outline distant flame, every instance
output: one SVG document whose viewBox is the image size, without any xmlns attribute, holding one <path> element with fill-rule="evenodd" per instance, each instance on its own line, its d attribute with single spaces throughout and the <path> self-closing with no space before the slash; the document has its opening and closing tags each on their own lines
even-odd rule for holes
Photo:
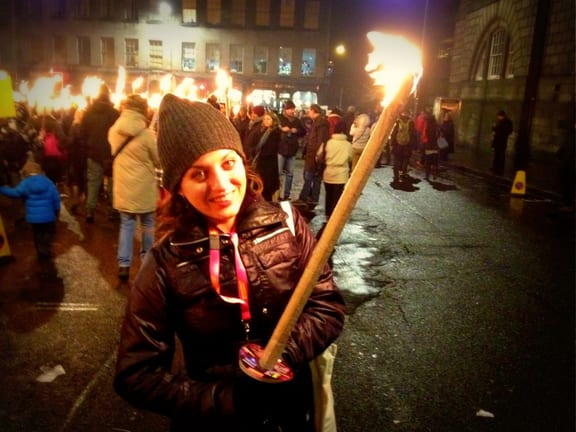
<svg viewBox="0 0 576 432">
<path fill-rule="evenodd" d="M 378 32 L 370 31 L 367 36 L 374 49 L 369 55 L 368 63 L 365 69 L 374 80 L 375 85 L 383 86 L 385 91 L 384 99 L 381 104 L 385 107 L 389 105 L 395 97 L 402 85 L 409 76 L 413 76 L 413 85 L 412 92 L 415 90 L 423 71 L 421 59 L 421 54 L 418 48 L 401 36 L 393 35 L 388 35 Z"/>
<path fill-rule="evenodd" d="M 137 90 L 141 88 L 144 82 L 144 78 L 141 76 L 140 76 L 134 80 L 131 85 L 132 89 L 132 93 L 136 93 Z"/>
</svg>

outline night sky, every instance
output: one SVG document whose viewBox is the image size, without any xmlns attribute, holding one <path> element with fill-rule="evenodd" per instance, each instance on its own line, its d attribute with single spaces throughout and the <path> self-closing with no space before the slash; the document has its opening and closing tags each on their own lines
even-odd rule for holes
<svg viewBox="0 0 576 432">
<path fill-rule="evenodd" d="M 369 0 L 341 1 L 335 0 L 333 4 L 333 13 L 331 23 L 331 44 L 332 48 L 342 43 L 346 48 L 346 56 L 338 57 L 332 51 L 331 56 L 335 63 L 335 73 L 333 77 L 333 85 L 337 88 L 344 88 L 344 100 L 349 99 L 345 96 L 364 97 L 371 92 L 372 81 L 364 70 L 368 58 L 368 54 L 372 49 L 366 37 L 367 32 L 374 30 L 403 36 L 417 46 L 422 47 L 423 36 L 427 46 L 433 40 L 437 41 L 453 33 L 453 21 L 457 10 L 458 0 Z"/>
</svg>

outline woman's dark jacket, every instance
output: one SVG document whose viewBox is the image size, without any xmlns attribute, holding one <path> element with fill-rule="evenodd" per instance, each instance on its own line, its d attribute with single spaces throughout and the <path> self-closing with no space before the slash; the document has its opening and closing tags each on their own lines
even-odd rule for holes
<svg viewBox="0 0 576 432">
<path fill-rule="evenodd" d="M 262 194 L 266 200 L 271 201 L 274 193 L 279 189 L 280 185 L 278 163 L 278 151 L 281 138 L 281 131 L 278 127 L 274 126 L 270 128 L 269 133 L 266 139 L 259 148 L 260 141 L 268 129 L 264 127 L 260 124 L 250 130 L 246 139 L 246 143 L 247 155 L 255 170 L 259 175 L 263 182 L 264 188 Z"/>
<path fill-rule="evenodd" d="M 238 305 L 227 303 L 220 299 L 211 285 L 209 271 L 209 239 L 205 230 L 195 227 L 186 232 L 178 232 L 156 245 L 147 256 L 131 290 L 122 331 L 114 387 L 119 394 L 136 406 L 171 416 L 173 431 L 249 431 L 311 431 L 312 390 L 308 362 L 321 353 L 339 336 L 344 324 L 344 304 L 329 267 L 325 266 L 290 336 L 282 358 L 297 372 L 289 384 L 263 384 L 246 376 L 236 368 L 238 348 L 246 339 Z M 295 235 L 287 228 L 285 213 L 274 204 L 260 200 L 249 205 L 238 219 L 239 250 L 249 279 L 249 301 L 251 313 L 250 338 L 265 346 L 306 266 L 315 245 L 314 235 L 301 215 L 294 210 Z M 233 246 L 227 233 L 220 236 L 220 276 L 222 295 L 237 296 Z M 171 372 L 175 349 L 175 333 L 181 341 L 186 374 Z"/>
</svg>

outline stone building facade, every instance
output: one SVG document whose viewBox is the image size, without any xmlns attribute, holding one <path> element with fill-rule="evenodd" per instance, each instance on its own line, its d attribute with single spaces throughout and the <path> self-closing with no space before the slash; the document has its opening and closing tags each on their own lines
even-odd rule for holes
<svg viewBox="0 0 576 432">
<path fill-rule="evenodd" d="M 53 71 L 64 74 L 64 83 L 79 87 L 86 76 L 98 75 L 113 88 L 120 66 L 125 66 L 128 84 L 140 76 L 145 79 L 145 87 L 151 90 L 161 85 L 160 79 L 171 73 L 174 87 L 186 78 L 194 79 L 199 86 L 209 92 L 213 89 L 217 69 L 223 69 L 231 73 L 232 87 L 247 95 L 255 91 L 267 94 L 265 103 L 279 106 L 282 100 L 300 95 L 302 104 L 316 102 L 305 100 L 309 95 L 325 99 L 329 84 L 330 22 L 332 0 L 295 0 L 288 2 L 277 2 L 273 0 L 54 0 L 1 0 L 0 5 L 0 68 L 8 71 L 16 82 L 30 80 Z"/>
<path fill-rule="evenodd" d="M 510 138 L 508 149 L 517 169 L 522 169 L 528 162 L 552 155 L 567 136 L 569 128 L 574 128 L 575 82 L 575 2 L 571 0 L 461 0 L 455 25 L 447 96 L 461 101 L 457 124 L 458 144 L 475 148 L 478 152 L 490 152 L 491 130 L 497 111 L 504 110 L 514 122 L 514 132 Z"/>
</svg>

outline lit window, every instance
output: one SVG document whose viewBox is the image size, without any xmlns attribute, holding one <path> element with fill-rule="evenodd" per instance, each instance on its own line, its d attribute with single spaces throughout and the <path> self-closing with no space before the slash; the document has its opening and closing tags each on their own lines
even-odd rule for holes
<svg viewBox="0 0 576 432">
<path fill-rule="evenodd" d="M 306 29 L 315 30 L 319 29 L 320 13 L 320 1 L 314 0 L 307 0 L 305 7 L 304 28 Z"/>
<path fill-rule="evenodd" d="M 279 47 L 278 71 L 278 75 L 291 75 L 292 63 L 292 48 L 286 47 Z"/>
<path fill-rule="evenodd" d="M 126 67 L 137 67 L 139 59 L 139 48 L 138 39 L 125 39 L 125 45 Z"/>
<path fill-rule="evenodd" d="M 220 68 L 221 54 L 220 48 L 220 44 L 214 43 L 206 43 L 206 71 L 213 72 Z"/>
<path fill-rule="evenodd" d="M 257 26 L 270 26 L 270 0 L 257 0 L 256 5 L 256 18 L 255 22 Z"/>
<path fill-rule="evenodd" d="M 294 27 L 295 7 L 295 0 L 282 0 L 280 7 L 280 27 Z"/>
<path fill-rule="evenodd" d="M 196 71 L 196 51 L 194 42 L 182 42 L 182 71 Z"/>
<path fill-rule="evenodd" d="M 101 40 L 101 48 L 102 62 L 102 66 L 109 67 L 113 67 L 115 64 L 115 56 L 114 39 L 109 37 L 102 37 Z"/>
<path fill-rule="evenodd" d="M 91 51 L 90 38 L 86 36 L 78 36 L 77 39 L 78 61 L 78 65 L 89 66 L 91 63 Z"/>
<path fill-rule="evenodd" d="M 316 61 L 316 49 L 311 48 L 303 49 L 302 57 L 301 72 L 303 76 L 309 76 L 314 75 L 315 71 Z"/>
<path fill-rule="evenodd" d="M 158 40 L 149 40 L 149 67 L 155 69 L 161 69 L 164 67 L 163 60 L 163 45 L 162 41 Z"/>
<path fill-rule="evenodd" d="M 257 74 L 267 74 L 268 52 L 268 48 L 264 47 L 255 47 L 254 52 L 254 65 L 253 72 Z"/>
<path fill-rule="evenodd" d="M 207 2 L 207 23 L 213 25 L 217 24 L 221 24 L 221 0 L 211 0 Z"/>
<path fill-rule="evenodd" d="M 230 72 L 243 73 L 243 65 L 244 49 L 243 45 L 236 44 L 232 44 L 230 47 Z"/>
<path fill-rule="evenodd" d="M 182 0 L 182 23 L 187 24 L 192 24 L 196 23 L 197 19 L 197 4 L 196 0 Z"/>
<path fill-rule="evenodd" d="M 505 64 L 505 58 L 507 39 L 505 31 L 501 29 L 493 33 L 490 42 L 490 54 L 488 68 L 488 79 L 499 79 L 503 77 Z"/>
</svg>

